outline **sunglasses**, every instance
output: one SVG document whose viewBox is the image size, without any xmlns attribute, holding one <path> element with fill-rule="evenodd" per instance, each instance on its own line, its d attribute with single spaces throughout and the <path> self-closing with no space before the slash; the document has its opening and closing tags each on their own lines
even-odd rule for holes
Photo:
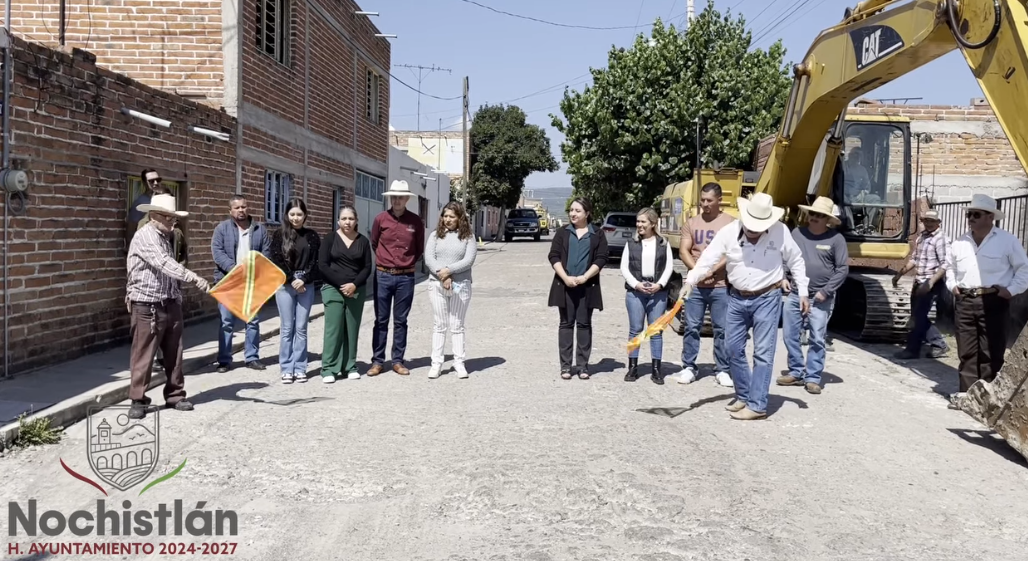
<svg viewBox="0 0 1028 561">
<path fill-rule="evenodd" d="M 157 178 L 151 179 L 147 179 L 147 182 L 150 183 L 160 183 L 162 180 L 163 179 L 159 177 Z"/>
<path fill-rule="evenodd" d="M 971 219 L 979 219 L 988 214 L 980 211 L 968 211 L 966 214 L 966 218 Z"/>
</svg>

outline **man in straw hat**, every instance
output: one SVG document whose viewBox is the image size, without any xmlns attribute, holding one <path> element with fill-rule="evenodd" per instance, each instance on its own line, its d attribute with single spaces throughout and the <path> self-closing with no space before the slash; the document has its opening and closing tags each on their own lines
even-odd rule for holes
<svg viewBox="0 0 1028 561">
<path fill-rule="evenodd" d="M 739 219 L 719 231 L 701 255 L 694 268 L 686 276 L 685 283 L 694 288 L 720 260 L 725 256 L 728 282 L 731 286 L 726 321 L 726 340 L 731 372 L 737 400 L 725 407 L 734 419 L 751 420 L 766 417 L 767 399 L 776 349 L 778 326 L 782 308 L 782 288 L 785 264 L 794 278 L 795 289 L 800 296 L 801 314 L 809 313 L 810 304 L 807 297 L 808 283 L 801 251 L 781 220 L 785 209 L 773 206 L 772 196 L 758 192 L 750 200 L 738 198 Z M 754 366 L 752 371 L 745 354 L 749 330 L 752 326 L 754 341 Z"/>
<path fill-rule="evenodd" d="M 959 361 L 959 393 L 963 394 L 978 380 L 993 381 L 1003 367 L 1006 344 L 1006 328 L 1010 299 L 1028 289 L 1028 257 L 1018 238 L 993 224 L 1005 218 L 994 199 L 984 194 L 975 194 L 966 212 L 969 230 L 953 242 L 946 261 L 946 286 L 954 294 L 956 334 Z"/>
<path fill-rule="evenodd" d="M 931 322 L 928 316 L 934 303 L 941 300 L 945 289 L 946 257 L 949 251 L 950 239 L 941 228 L 941 220 L 937 210 L 927 210 L 921 218 L 924 228 L 918 236 L 914 250 L 909 260 L 897 273 L 893 279 L 893 286 L 897 286 L 901 277 L 911 270 L 916 270 L 911 301 L 911 311 L 915 325 L 909 334 L 905 348 L 894 356 L 898 359 L 920 359 L 922 342 L 927 342 L 931 349 L 928 355 L 932 358 L 941 358 L 948 350 L 948 346 L 940 332 Z"/>
<path fill-rule="evenodd" d="M 424 253 L 425 241 L 425 227 L 420 217 L 406 210 L 406 205 L 411 195 L 408 183 L 402 180 L 393 181 L 385 195 L 390 201 L 390 208 L 378 214 L 373 221 L 370 233 L 370 242 L 375 253 L 376 271 L 374 279 L 374 298 L 375 322 L 372 336 L 373 354 L 372 364 L 367 372 L 367 376 L 376 376 L 383 370 L 390 315 L 392 309 L 394 330 L 391 358 L 393 371 L 406 377 L 411 371 L 403 364 L 407 343 L 407 318 L 413 303 L 415 280 L 415 266 Z"/>
<path fill-rule="evenodd" d="M 129 395 L 132 404 L 128 416 L 133 419 L 144 418 L 150 399 L 145 395 L 151 380 L 154 356 L 159 347 L 163 351 L 166 380 L 164 388 L 166 407 L 188 412 L 194 408 L 185 398 L 182 364 L 182 344 L 183 322 L 179 281 L 190 283 L 205 292 L 210 288 L 208 282 L 176 261 L 173 252 L 171 236 L 178 218 L 188 216 L 187 212 L 177 210 L 174 196 L 167 194 L 155 194 L 149 204 L 140 204 L 137 209 L 149 215 L 149 221 L 136 232 L 130 244 L 127 259 L 127 299 L 130 316 L 130 332 L 132 339 L 130 359 L 131 378 Z"/>
<path fill-rule="evenodd" d="M 788 280 L 784 283 L 786 291 L 790 293 L 783 312 L 783 338 L 787 350 L 789 373 L 778 378 L 777 384 L 783 386 L 804 386 L 807 392 L 813 394 L 821 394 L 821 375 L 824 369 L 826 352 L 825 343 L 828 321 L 833 311 L 836 293 L 845 281 L 848 273 L 848 252 L 845 238 L 837 230 L 828 228 L 839 224 L 839 219 L 832 214 L 833 203 L 828 197 L 819 197 L 810 205 L 799 205 L 800 209 L 806 211 L 808 223 L 806 227 L 798 227 L 791 234 L 801 251 L 808 280 L 807 292 L 791 291 Z M 807 297 L 811 302 L 809 313 L 805 319 L 800 308 L 801 297 Z M 800 334 L 809 331 L 807 356 L 804 360 Z"/>
</svg>

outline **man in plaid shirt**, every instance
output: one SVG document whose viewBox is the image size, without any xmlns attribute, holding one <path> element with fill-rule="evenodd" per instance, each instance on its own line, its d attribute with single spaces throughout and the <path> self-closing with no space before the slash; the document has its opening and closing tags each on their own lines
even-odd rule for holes
<svg viewBox="0 0 1028 561">
<path fill-rule="evenodd" d="M 172 237 L 177 218 L 189 215 L 185 212 L 176 210 L 175 198 L 169 194 L 155 194 L 149 204 L 140 204 L 137 210 L 149 214 L 149 221 L 135 233 L 129 247 L 127 261 L 127 286 L 126 301 L 130 315 L 130 332 L 132 339 L 130 359 L 131 382 L 129 396 L 132 402 L 128 417 L 134 419 L 144 418 L 151 399 L 145 395 L 151 381 L 154 357 L 158 347 L 163 351 L 166 379 L 164 390 L 166 407 L 188 412 L 194 408 L 185 398 L 184 377 L 182 370 L 182 344 L 183 322 L 179 281 L 190 283 L 205 292 L 210 288 L 208 282 L 176 261 L 173 252 Z"/>
<path fill-rule="evenodd" d="M 928 318 L 932 306 L 942 295 L 945 290 L 945 266 L 950 240 L 940 228 L 941 222 L 938 212 L 934 210 L 928 210 L 921 219 L 924 229 L 918 237 L 915 248 L 909 261 L 893 278 L 893 285 L 897 286 L 901 277 L 911 270 L 916 270 L 911 303 L 914 327 L 909 334 L 906 348 L 895 355 L 899 359 L 919 359 L 922 342 L 927 342 L 931 348 L 929 355 L 932 359 L 944 356 L 949 349 L 941 334 Z"/>
</svg>

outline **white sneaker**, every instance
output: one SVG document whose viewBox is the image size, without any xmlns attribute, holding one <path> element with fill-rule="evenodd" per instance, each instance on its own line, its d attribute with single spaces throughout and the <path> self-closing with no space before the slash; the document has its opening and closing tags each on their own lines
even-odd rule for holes
<svg viewBox="0 0 1028 561">
<path fill-rule="evenodd" d="M 283 375 L 281 378 L 281 383 L 284 384 L 292 384 L 294 381 L 293 377 L 290 373 L 290 375 Z"/>
<path fill-rule="evenodd" d="M 454 363 L 453 367 L 457 374 L 458 378 L 465 379 L 469 377 L 469 375 L 463 363 Z"/>
<path fill-rule="evenodd" d="M 678 383 L 683 384 L 689 384 L 696 380 L 696 374 L 693 368 L 685 368 L 677 379 Z"/>
<path fill-rule="evenodd" d="M 321 376 L 323 384 L 331 384 L 335 382 L 335 377 L 333 376 Z"/>
<path fill-rule="evenodd" d="M 440 376 L 441 370 L 441 364 L 432 364 L 428 376 L 429 379 L 436 379 Z"/>
<path fill-rule="evenodd" d="M 354 371 L 347 374 L 347 379 L 350 380 L 356 380 L 361 378 L 361 376 L 359 372 Z"/>
<path fill-rule="evenodd" d="M 723 371 L 716 374 L 716 382 L 720 385 L 724 387 L 734 387 L 734 383 L 729 373 Z"/>
</svg>

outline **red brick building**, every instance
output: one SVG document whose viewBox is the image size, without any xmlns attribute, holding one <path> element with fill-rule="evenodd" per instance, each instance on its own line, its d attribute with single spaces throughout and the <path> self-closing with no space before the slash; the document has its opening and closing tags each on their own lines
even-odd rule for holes
<svg viewBox="0 0 1028 561">
<path fill-rule="evenodd" d="M 11 373 L 72 358 L 125 340 L 129 321 L 124 309 L 125 219 L 129 204 L 142 187 L 137 177 L 143 167 L 157 167 L 193 216 L 187 220 L 191 268 L 209 276 L 214 270 L 209 248 L 213 227 L 227 216 L 227 200 L 235 193 L 246 195 L 252 214 L 272 227 L 278 225 L 286 199 L 292 194 L 306 199 L 313 227 L 323 234 L 333 228 L 335 208 L 360 196 L 381 204 L 387 173 L 390 45 L 352 0 L 225 0 L 221 2 L 182 0 L 160 7 L 138 0 L 67 0 L 63 47 L 57 1 L 13 0 L 11 27 L 15 36 L 16 84 L 12 99 L 12 167 L 29 171 L 28 209 L 11 221 L 9 274 Z M 214 312 L 213 301 L 193 295 L 185 311 L 193 318 Z M 173 122 L 166 128 L 120 114 L 122 106 Z M 206 137 L 189 129 L 193 125 L 227 134 L 228 141 Z"/>
</svg>

